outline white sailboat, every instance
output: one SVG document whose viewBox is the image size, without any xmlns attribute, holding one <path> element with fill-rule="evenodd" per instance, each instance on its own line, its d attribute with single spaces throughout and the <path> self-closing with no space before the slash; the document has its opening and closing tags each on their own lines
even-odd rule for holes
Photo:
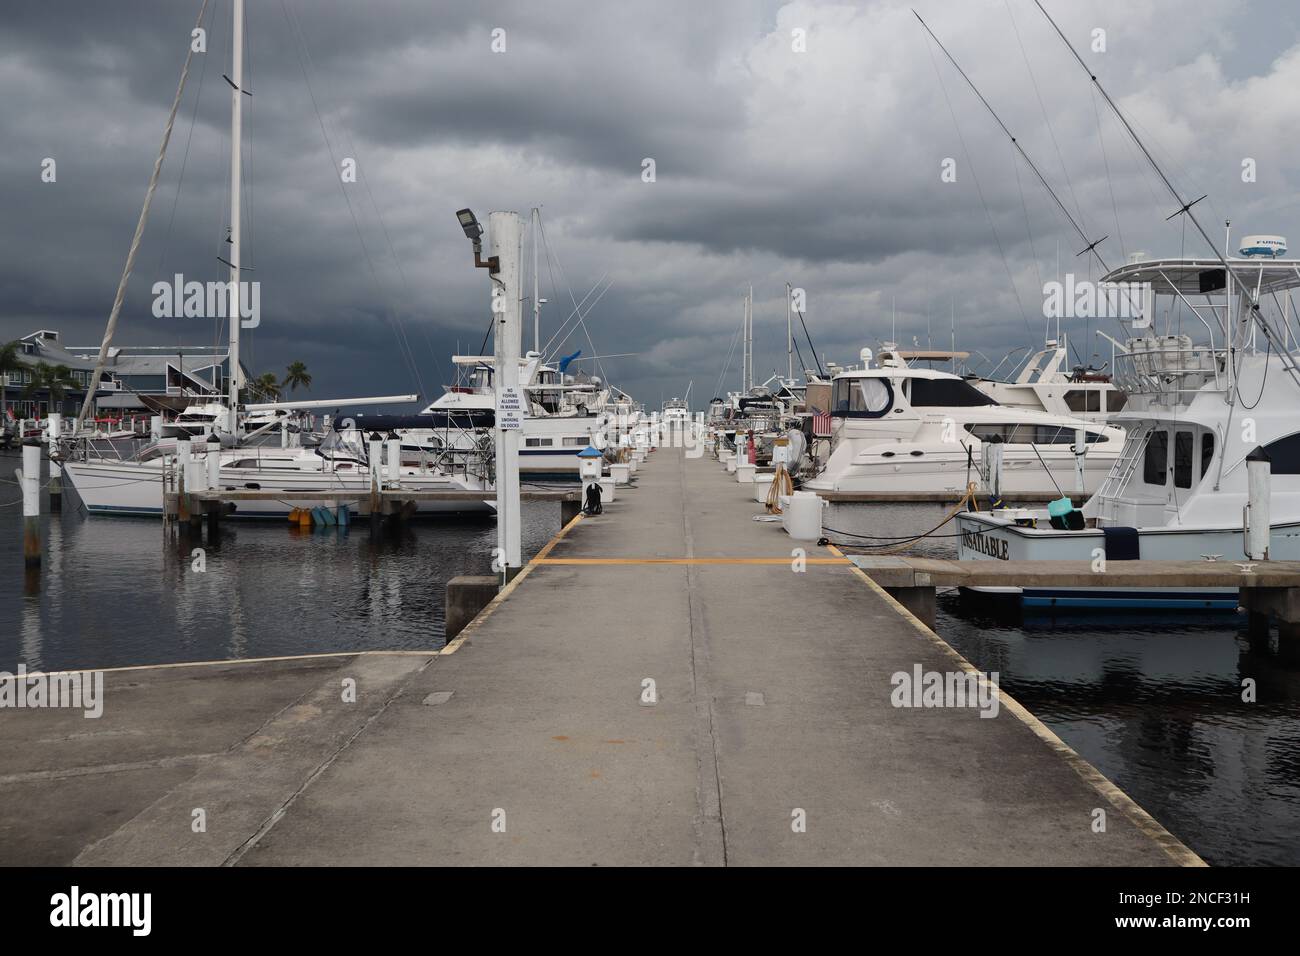
<svg viewBox="0 0 1300 956">
<path fill-rule="evenodd" d="M 280 412 L 315 407 L 333 407 L 346 403 L 334 400 L 290 401 L 240 407 L 239 392 L 243 384 L 240 363 L 241 294 L 227 295 L 229 338 L 228 394 L 225 402 L 205 402 L 174 430 L 174 437 L 216 436 L 219 442 L 195 442 L 196 456 L 220 455 L 219 482 L 222 489 L 357 492 L 359 498 L 369 494 L 371 478 L 363 444 L 349 445 L 332 437 L 319 448 L 239 447 L 246 424 L 269 412 L 272 425 Z M 162 515 L 164 473 L 174 465 L 175 442 L 154 442 L 128 460 L 106 457 L 94 448 L 86 448 L 84 458 L 66 461 L 64 467 L 72 486 L 90 514 Z M 243 62 L 243 0 L 233 0 L 233 31 L 231 73 L 231 125 L 229 269 L 231 289 L 241 289 L 242 135 Z M 458 475 L 427 467 L 424 462 L 410 464 L 393 462 L 385 480 L 408 490 L 485 490 L 486 478 L 466 467 Z M 287 514 L 292 508 L 331 503 L 326 498 L 318 502 L 246 502 L 235 514 L 242 517 L 273 517 Z M 420 512 L 487 512 L 493 506 L 486 502 L 421 501 Z M 351 406 L 414 400 L 415 396 L 386 396 L 348 401 Z M 119 292 L 100 356 L 106 355 L 124 287 Z M 144 221 L 143 213 L 131 255 L 135 252 Z M 160 155 L 150 193 L 161 165 Z"/>
</svg>

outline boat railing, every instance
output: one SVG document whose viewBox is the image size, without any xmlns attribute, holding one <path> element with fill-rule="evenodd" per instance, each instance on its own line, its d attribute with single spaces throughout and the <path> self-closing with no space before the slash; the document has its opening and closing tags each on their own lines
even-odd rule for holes
<svg viewBox="0 0 1300 956">
<path fill-rule="evenodd" d="M 1176 344 L 1152 340 L 1149 347 L 1130 347 L 1129 352 L 1116 354 L 1114 382 L 1129 393 L 1171 395 L 1196 393 L 1212 382 L 1216 390 L 1224 389 L 1224 376 L 1228 357 L 1226 349 L 1203 346 L 1192 346 L 1186 337 L 1179 337 L 1182 341 Z"/>
</svg>

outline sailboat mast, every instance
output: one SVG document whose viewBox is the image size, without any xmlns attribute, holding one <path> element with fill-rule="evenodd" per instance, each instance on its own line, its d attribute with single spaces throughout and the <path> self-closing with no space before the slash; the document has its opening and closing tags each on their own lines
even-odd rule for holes
<svg viewBox="0 0 1300 956">
<path fill-rule="evenodd" d="M 950 295 L 950 350 L 952 354 L 952 363 L 954 375 L 957 370 L 957 366 L 955 338 L 955 299 Z"/>
<path fill-rule="evenodd" d="M 244 0 L 233 0 L 233 30 L 231 79 L 231 120 L 230 257 L 229 333 L 228 376 L 229 400 L 229 431 L 236 434 L 240 381 L 240 349 L 241 301 L 240 266 L 241 261 L 242 95 Z"/>
<path fill-rule="evenodd" d="M 747 356 L 746 358 L 746 335 L 748 319 L 748 306 L 746 298 L 742 295 L 742 326 L 740 332 L 739 343 L 741 347 L 741 381 L 739 390 L 742 395 L 745 391 L 746 369 Z"/>
<path fill-rule="evenodd" d="M 533 279 L 534 345 L 534 350 L 540 357 L 540 310 L 539 287 L 539 246 L 539 209 L 535 206 L 532 211 L 533 217 L 532 225 L 533 263 Z"/>
<path fill-rule="evenodd" d="M 746 336 L 747 344 L 747 370 L 745 388 L 747 393 L 753 386 L 753 311 L 752 288 L 751 284 L 747 298 L 747 332 Z"/>
<path fill-rule="evenodd" d="M 792 288 L 789 282 L 786 283 L 787 295 L 787 346 L 788 368 L 787 378 L 792 384 L 794 379 L 793 372 L 793 339 L 791 306 Z"/>
</svg>

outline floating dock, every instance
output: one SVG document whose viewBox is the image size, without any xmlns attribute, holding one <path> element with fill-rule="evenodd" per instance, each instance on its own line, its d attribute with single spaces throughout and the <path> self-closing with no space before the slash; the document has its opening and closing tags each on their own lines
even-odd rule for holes
<svg viewBox="0 0 1300 956">
<path fill-rule="evenodd" d="M 1199 865 L 1200 859 L 1004 692 L 991 719 L 972 707 L 894 707 L 892 674 L 974 672 L 972 666 L 837 551 L 792 541 L 778 527 L 751 519 L 758 509 L 712 461 L 661 448 L 601 516 L 575 518 L 445 649 L 137 668 L 105 672 L 104 716 L 90 721 L 77 710 L 12 710 L 0 713 L 0 862 L 12 864 L 171 864 L 966 865 Z"/>
<path fill-rule="evenodd" d="M 937 587 L 987 588 L 1064 588 L 1149 589 L 1172 593 L 1171 589 L 1189 589 L 1199 594 L 1215 588 L 1230 595 L 1235 589 L 1237 603 L 1249 616 L 1249 640 L 1257 650 L 1269 650 L 1272 621 L 1277 621 L 1279 656 L 1288 661 L 1300 661 L 1300 561 L 1273 561 L 1261 562 L 1189 560 L 1112 560 L 1101 566 L 1082 560 L 993 560 L 967 561 L 895 556 L 851 555 L 853 563 L 930 627 L 934 627 Z"/>
</svg>

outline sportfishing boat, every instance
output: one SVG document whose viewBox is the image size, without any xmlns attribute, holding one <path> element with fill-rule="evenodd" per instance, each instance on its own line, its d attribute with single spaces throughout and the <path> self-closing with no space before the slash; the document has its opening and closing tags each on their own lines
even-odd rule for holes
<svg viewBox="0 0 1300 956">
<path fill-rule="evenodd" d="M 1036 410 L 1083 419 L 1098 424 L 1107 424 L 1115 413 L 1123 409 L 1127 399 L 1123 390 L 1117 388 L 1105 370 L 1079 366 L 1071 368 L 1068 364 L 1068 340 L 1048 339 L 1044 348 L 1027 358 L 1012 381 L 1000 381 L 976 378 L 971 379 L 972 384 L 1002 405 Z"/>
<path fill-rule="evenodd" d="M 682 443 L 687 432 L 693 423 L 687 399 L 675 397 L 664 402 L 661 407 L 660 422 L 660 442 L 674 447 Z"/>
<path fill-rule="evenodd" d="M 577 480 L 579 452 L 590 446 L 602 448 L 608 443 L 610 390 L 598 376 L 579 381 L 559 367 L 546 364 L 536 352 L 530 352 L 520 360 L 519 380 L 529 400 L 529 413 L 524 421 L 522 446 L 519 450 L 521 474 L 537 479 Z M 356 427 L 390 432 L 401 440 L 403 453 L 437 463 L 450 450 L 466 451 L 490 447 L 495 420 L 496 398 L 492 356 L 453 356 L 453 364 L 467 371 L 456 384 L 447 388 L 443 395 L 414 416 L 354 416 Z M 625 421 L 631 414 L 631 407 L 624 409 Z"/>
<path fill-rule="evenodd" d="M 1242 243 L 1242 258 L 1183 258 L 1133 262 L 1110 272 L 1104 281 L 1147 284 L 1156 317 L 1164 316 L 1163 335 L 1149 327 L 1117 347 L 1117 378 L 1128 396 L 1127 405 L 1111 421 L 1126 428 L 1129 435 L 1106 480 L 1079 512 L 1069 515 L 1014 509 L 957 516 L 961 560 L 1109 559 L 1183 559 L 1246 560 L 1243 512 L 1248 500 L 1247 456 L 1261 448 L 1271 461 L 1270 558 L 1300 559 L 1300 429 L 1295 412 L 1300 394 L 1300 379 L 1290 322 L 1290 290 L 1300 287 L 1300 261 L 1274 258 L 1276 245 L 1269 246 L 1268 258 L 1248 258 L 1256 236 Z M 1008 589 L 1030 605 L 1091 606 L 1237 607 L 1237 592 L 1138 591 L 1083 587 L 1066 589 Z M 1180 328 L 1183 322 L 1205 334 L 1198 345 Z"/>
<path fill-rule="evenodd" d="M 219 400 L 189 404 L 173 420 L 164 422 L 161 426 L 161 436 L 171 438 L 203 438 L 227 423 L 229 418 L 227 406 Z"/>
<path fill-rule="evenodd" d="M 871 349 L 861 350 L 862 367 L 836 370 L 831 383 L 831 452 L 822 471 L 804 485 L 809 490 L 875 492 L 963 492 L 986 468 L 986 450 L 993 442 L 1001 446 L 1001 493 L 1041 493 L 1054 487 L 1094 491 L 1110 472 L 1124 440 L 1122 429 L 1070 416 L 1021 407 L 1003 405 L 955 373 L 909 366 L 895 350 L 885 348 L 874 365 Z"/>
</svg>

